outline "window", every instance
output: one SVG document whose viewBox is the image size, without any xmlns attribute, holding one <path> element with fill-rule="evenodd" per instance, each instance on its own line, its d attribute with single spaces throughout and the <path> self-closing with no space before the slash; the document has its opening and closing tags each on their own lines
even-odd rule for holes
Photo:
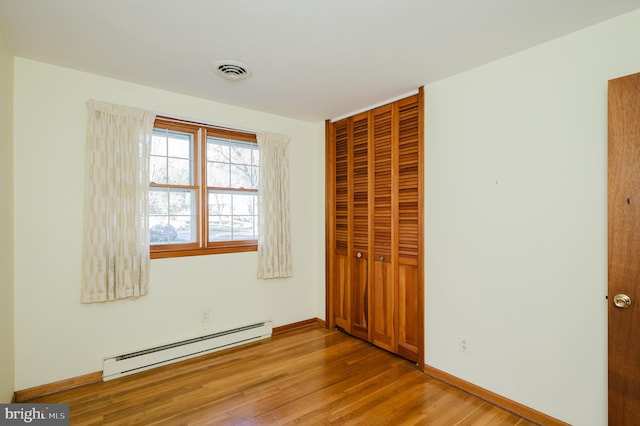
<svg viewBox="0 0 640 426">
<path fill-rule="evenodd" d="M 259 167 L 256 134 L 217 128 L 195 123 L 185 122 L 159 117 L 155 121 L 150 157 L 149 230 L 151 257 L 156 258 L 257 250 L 258 220 L 258 208 L 257 204 Z"/>
<path fill-rule="evenodd" d="M 207 166 L 209 241 L 257 240 L 257 214 L 258 152 L 256 143 L 239 142 L 217 137 L 207 137 Z"/>
</svg>

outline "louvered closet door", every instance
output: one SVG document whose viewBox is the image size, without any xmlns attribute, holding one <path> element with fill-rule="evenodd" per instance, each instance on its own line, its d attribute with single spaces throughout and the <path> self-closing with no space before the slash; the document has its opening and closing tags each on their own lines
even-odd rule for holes
<svg viewBox="0 0 640 426">
<path fill-rule="evenodd" d="M 369 113 L 364 113 L 352 117 L 352 135 L 351 154 L 353 163 L 352 196 L 352 235 L 353 247 L 352 252 L 351 289 L 352 293 L 351 316 L 351 333 L 356 336 L 368 340 L 369 328 L 368 324 L 369 314 L 368 268 L 369 256 L 368 244 L 369 234 L 369 169 L 368 165 L 369 139 Z"/>
<path fill-rule="evenodd" d="M 422 113 L 418 95 L 398 101 L 397 194 L 397 240 L 398 244 L 397 303 L 398 326 L 397 331 L 397 354 L 417 362 L 419 351 L 419 341 L 422 337 L 418 326 L 423 317 L 419 309 L 419 300 L 422 296 L 420 271 L 422 223 L 422 182 L 423 176 L 422 161 L 423 157 L 421 139 L 419 132 Z"/>
<path fill-rule="evenodd" d="M 370 280 L 372 308 L 372 337 L 373 343 L 390 351 L 394 351 L 394 286 L 392 262 L 392 159 L 393 145 L 392 106 L 388 105 L 373 110 L 372 115 L 372 198 L 373 205 L 372 218 L 373 227 L 372 232 L 372 276 Z"/>
<path fill-rule="evenodd" d="M 350 332 L 350 281 L 349 276 L 350 272 L 349 257 L 349 219 L 350 215 L 349 192 L 349 120 L 343 120 L 333 124 L 333 153 L 335 160 L 333 206 L 333 244 L 331 256 L 332 271 L 330 271 L 332 282 L 332 301 L 333 319 L 336 326 Z"/>
<path fill-rule="evenodd" d="M 332 123 L 327 122 L 328 158 L 327 176 L 328 212 L 328 311 L 329 324 L 418 363 L 424 355 L 423 230 L 423 134 L 424 96 L 422 87 L 417 94 L 375 109 Z"/>
</svg>

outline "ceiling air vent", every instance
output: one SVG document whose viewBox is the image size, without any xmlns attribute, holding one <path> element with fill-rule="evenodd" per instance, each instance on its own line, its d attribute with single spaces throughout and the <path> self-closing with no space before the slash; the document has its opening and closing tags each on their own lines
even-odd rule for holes
<svg viewBox="0 0 640 426">
<path fill-rule="evenodd" d="M 244 64 L 236 61 L 225 60 L 223 61 L 218 61 L 213 67 L 214 71 L 219 75 L 228 80 L 233 81 L 238 81 L 246 79 L 252 74 L 248 67 Z"/>
</svg>

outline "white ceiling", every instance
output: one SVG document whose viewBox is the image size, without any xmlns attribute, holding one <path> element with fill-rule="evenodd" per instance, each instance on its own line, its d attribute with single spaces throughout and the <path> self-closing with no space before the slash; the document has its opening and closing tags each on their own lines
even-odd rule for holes
<svg viewBox="0 0 640 426">
<path fill-rule="evenodd" d="M 16 56 L 22 57 L 271 113 L 314 122 L 346 114 L 414 90 L 419 87 L 627 12 L 640 8 L 639 0 L 227 0 L 0 0 L 0 26 Z M 239 82 L 226 81 L 212 72 L 212 64 L 225 59 L 240 61 L 248 65 L 253 73 L 250 79 Z"/>
</svg>

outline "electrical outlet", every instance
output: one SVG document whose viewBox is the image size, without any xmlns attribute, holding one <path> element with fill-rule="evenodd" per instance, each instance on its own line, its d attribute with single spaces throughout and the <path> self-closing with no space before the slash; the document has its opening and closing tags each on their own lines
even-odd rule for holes
<svg viewBox="0 0 640 426">
<path fill-rule="evenodd" d="M 206 323 L 210 321 L 210 313 L 209 309 L 206 309 L 202 311 L 201 316 L 201 321 L 202 323 Z"/>
<path fill-rule="evenodd" d="M 469 353 L 470 351 L 470 341 L 468 337 L 460 337 L 459 346 L 461 352 L 465 353 Z"/>
</svg>

